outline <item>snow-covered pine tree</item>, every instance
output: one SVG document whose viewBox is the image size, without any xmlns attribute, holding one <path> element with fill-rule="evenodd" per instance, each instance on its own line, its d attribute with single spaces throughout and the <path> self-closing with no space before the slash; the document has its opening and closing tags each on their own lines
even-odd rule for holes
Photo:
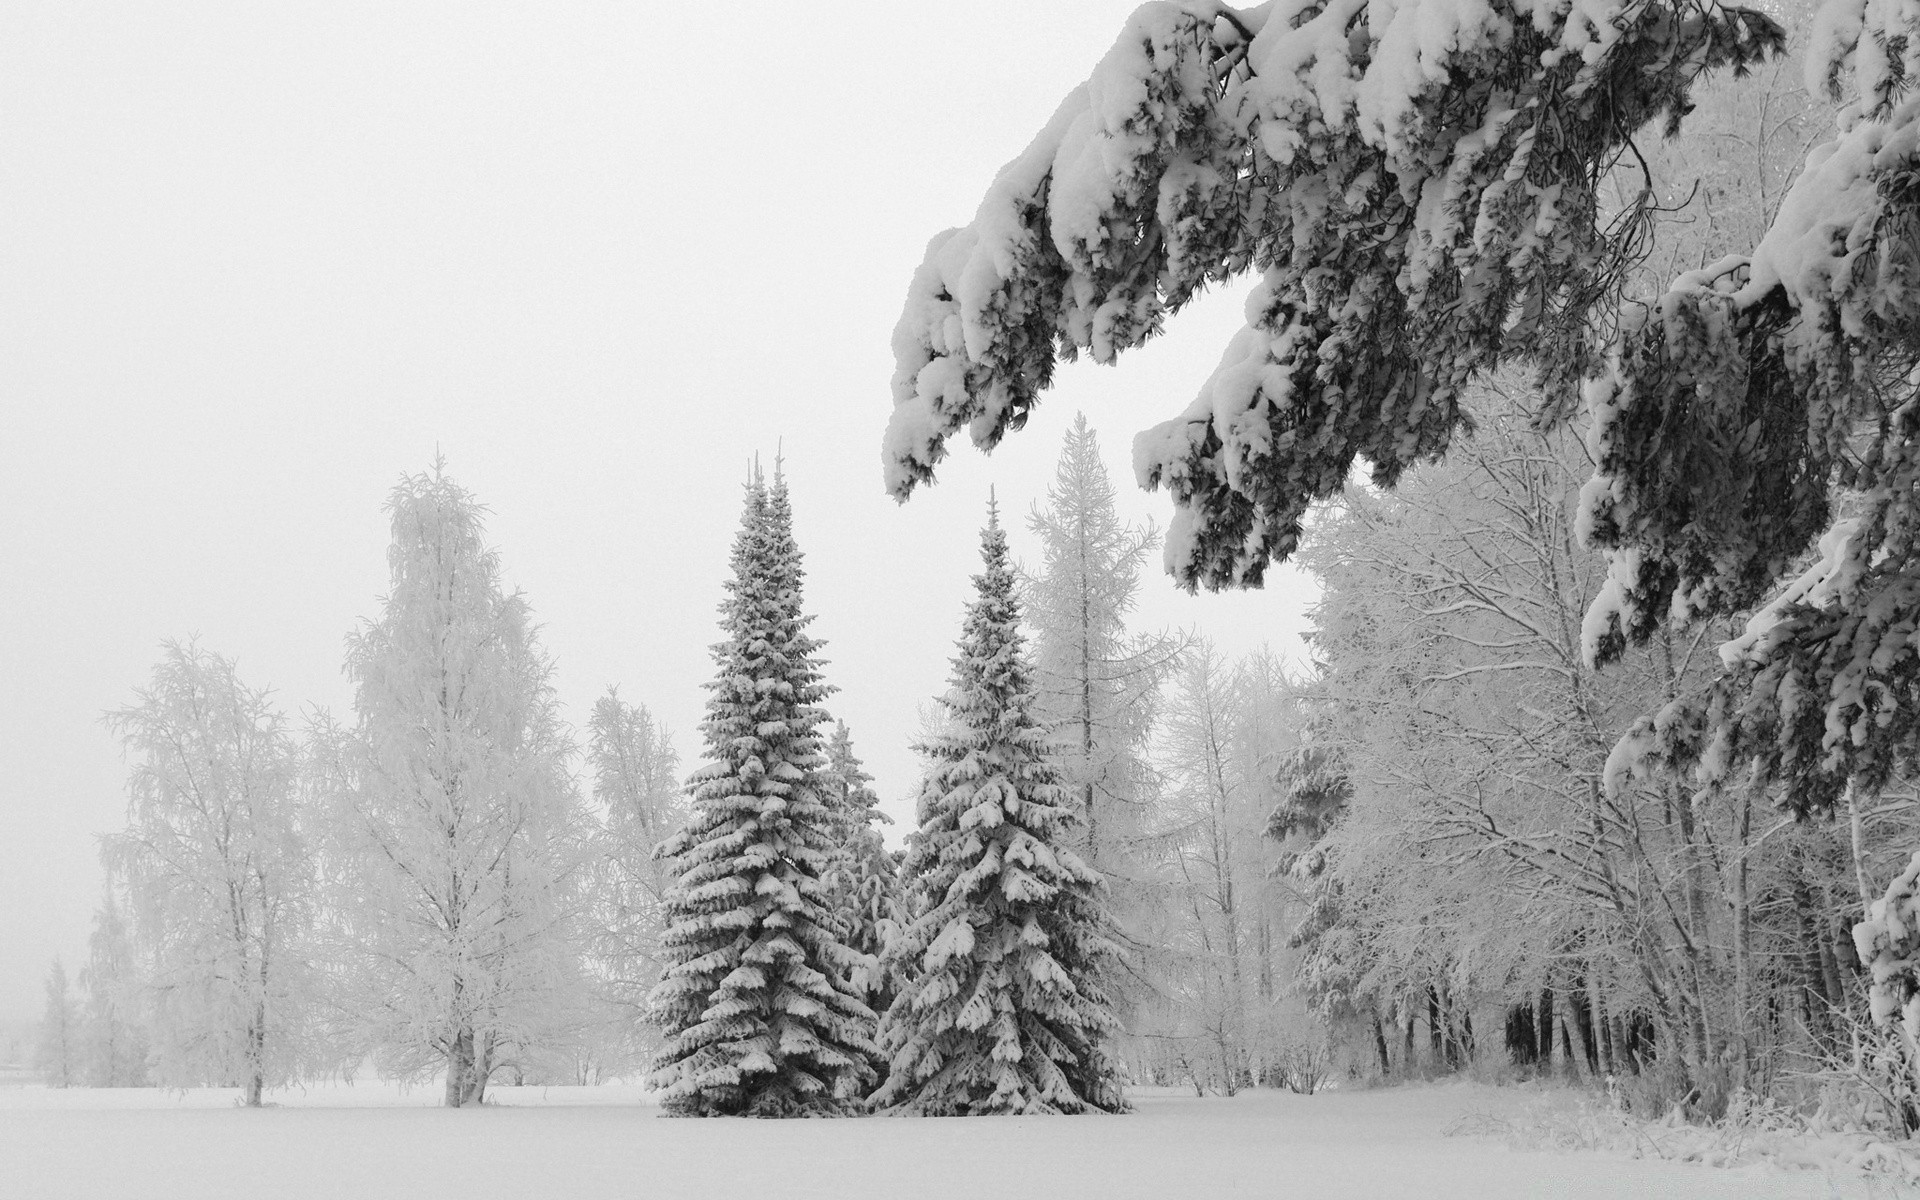
<svg viewBox="0 0 1920 1200">
<path fill-rule="evenodd" d="M 585 814 L 567 766 L 572 748 L 524 597 L 503 589 L 498 555 L 483 542 L 484 508 L 436 464 L 434 471 L 402 480 L 391 494 L 390 588 L 380 616 L 348 639 L 358 721 L 352 780 L 334 820 L 335 907 L 342 925 L 340 1004 L 351 1014 L 352 1040 L 386 1071 L 409 1077 L 444 1071 L 446 1104 L 478 1105 L 495 1070 L 532 1067 L 574 1031 L 585 989 L 575 928 L 587 850 Z"/>
<path fill-rule="evenodd" d="M 651 1076 L 668 1114 L 782 1117 L 838 1114 L 859 1101 L 874 1073 L 873 1016 L 849 978 L 858 957 L 845 945 L 823 876 L 832 855 L 838 817 L 825 792 L 827 762 L 818 733 L 829 688 L 821 679 L 818 640 L 808 636 L 801 604 L 802 573 L 785 480 L 777 468 L 771 490 L 755 470 L 731 556 L 732 574 L 721 609 L 726 639 L 713 647 L 717 666 L 703 727 L 708 762 L 689 781 L 692 811 L 686 826 L 663 845 L 680 876 L 669 896 L 665 954 L 672 964 L 650 998 L 651 1018 L 666 1036 Z"/>
<path fill-rule="evenodd" d="M 312 919 L 314 874 L 296 810 L 297 748 L 282 716 L 266 693 L 239 680 L 232 661 L 193 644 L 170 643 L 137 703 L 108 714 L 108 722 L 133 757 L 127 828 L 104 843 L 109 867 L 124 880 L 149 974 L 152 1055 L 159 1082 L 174 1085 L 240 1086 L 247 1105 L 259 1105 L 264 1088 L 295 1079 L 313 979 L 302 943 Z"/>
<path fill-rule="evenodd" d="M 844 925 L 847 946 L 862 958 L 850 977 L 865 1004 L 877 1014 L 886 1011 L 897 989 L 885 962 L 885 948 L 904 924 L 898 868 L 876 824 L 890 824 L 892 819 L 878 809 L 879 798 L 870 786 L 872 779 L 853 750 L 847 725 L 838 721 L 828 746 L 827 783 L 839 830 L 827 877 L 832 906 Z"/>
<path fill-rule="evenodd" d="M 893 413 L 883 447 L 888 490 L 903 498 L 931 475 L 959 429 L 985 449 L 1022 425 L 1058 361 L 1085 351 L 1102 363 L 1147 339 L 1208 284 L 1259 269 L 1243 328 L 1189 409 L 1136 439 L 1133 463 L 1142 485 L 1167 487 L 1175 505 L 1165 549 L 1167 569 L 1188 586 L 1257 586 L 1268 562 L 1294 551 L 1308 504 L 1341 490 L 1361 457 L 1382 486 L 1445 449 L 1461 420 L 1461 388 L 1509 357 L 1539 365 L 1549 417 L 1571 410 L 1578 383 L 1599 364 L 1591 325 L 1611 317 L 1620 279 L 1641 249 L 1654 198 L 1650 187 L 1618 214 L 1598 194 L 1637 131 L 1656 119 L 1676 128 L 1701 73 L 1727 67 L 1741 72 L 1783 44 L 1783 29 L 1766 14 L 1709 0 L 1610 0 L 1545 8 L 1526 0 L 1407 0 L 1393 5 L 1268 3 L 1242 10 L 1207 0 L 1141 6 L 1086 84 L 1073 90 L 1030 146 L 997 174 L 971 225 L 935 236 L 914 278 L 894 337 Z"/>
<path fill-rule="evenodd" d="M 46 1003 L 38 1029 L 33 1064 L 40 1073 L 45 1086 L 52 1088 L 67 1088 L 80 1083 L 82 1049 L 81 1042 L 81 1015 L 63 963 L 55 958 L 46 981 Z"/>
<path fill-rule="evenodd" d="M 1287 938 L 1288 945 L 1302 951 L 1295 975 L 1301 997 L 1329 1026 L 1350 1018 L 1367 1021 L 1370 1045 L 1383 1078 L 1392 1072 L 1383 1023 L 1385 1005 L 1363 992 L 1358 983 L 1365 970 L 1362 938 L 1343 909 L 1342 887 L 1328 835 L 1348 807 L 1354 790 L 1339 752 L 1310 735 L 1273 766 L 1277 801 L 1265 824 L 1265 834 L 1283 847 L 1273 870 L 1291 879 L 1305 894 L 1305 911 Z"/>
<path fill-rule="evenodd" d="M 901 991 L 881 1022 L 881 1042 L 891 1068 L 874 1104 L 926 1115 L 1115 1112 L 1125 1110 L 1122 1067 L 1111 1046 L 1118 1031 L 1101 981 L 1115 948 L 1100 877 L 1066 845 L 1076 816 L 1033 710 L 1034 695 L 1004 530 L 990 506 L 975 597 L 968 606 L 945 707 L 951 732 L 917 747 L 929 762 L 905 867 L 912 907 L 910 921 L 889 954 L 902 978 Z"/>
</svg>

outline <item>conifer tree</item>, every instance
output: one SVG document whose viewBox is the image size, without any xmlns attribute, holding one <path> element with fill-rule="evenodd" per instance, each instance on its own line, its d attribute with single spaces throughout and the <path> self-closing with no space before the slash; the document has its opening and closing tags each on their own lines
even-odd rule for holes
<svg viewBox="0 0 1920 1200">
<path fill-rule="evenodd" d="M 1116 511 L 1114 488 L 1102 460 L 1096 433 L 1080 413 L 1066 435 L 1046 507 L 1036 508 L 1029 523 L 1042 544 L 1042 563 L 1025 592 L 1035 636 L 1036 711 L 1059 746 L 1062 782 L 1077 803 L 1086 859 L 1109 879 L 1138 877 L 1138 868 L 1129 862 L 1130 844 L 1139 840 L 1154 773 L 1146 758 L 1163 684 L 1178 665 L 1184 641 L 1171 635 L 1129 635 L 1125 620 L 1134 607 L 1141 567 L 1159 538 L 1156 528 L 1125 525 Z"/>
<path fill-rule="evenodd" d="M 843 923 L 847 944 L 861 959 L 851 978 L 870 1009 L 884 1013 L 896 990 L 883 961 L 887 944 L 903 925 L 898 869 L 876 825 L 892 822 L 877 806 L 879 798 L 869 785 L 872 779 L 853 750 L 849 731 L 844 722 L 837 722 L 828 749 L 828 779 L 831 802 L 837 813 L 838 842 L 829 867 L 828 879 L 833 908 Z"/>
<path fill-rule="evenodd" d="M 881 1041 L 891 1072 L 873 1102 L 929 1116 L 1123 1111 L 1121 1065 L 1110 1049 L 1117 1027 L 1100 981 L 1103 963 L 1115 954 L 1099 876 L 1065 845 L 1075 817 L 1033 710 L 1033 683 L 1024 650 L 1005 535 L 991 507 L 974 600 L 967 610 L 949 692 L 942 700 L 951 731 L 918 747 L 931 762 L 918 803 L 919 828 L 910 839 L 906 868 L 914 913 L 891 955 L 903 976 L 902 990 L 881 1023 Z"/>
<path fill-rule="evenodd" d="M 771 491 L 755 472 L 732 553 L 732 577 L 721 609 L 727 638 L 713 648 L 717 666 L 703 727 L 708 762 L 690 780 L 692 811 L 687 826 L 662 845 L 680 875 L 668 896 L 667 971 L 650 999 L 653 1020 L 666 1036 L 651 1077 L 671 1115 L 780 1117 L 836 1114 L 862 1096 L 873 1073 L 873 1016 L 849 979 L 857 957 L 845 944 L 825 880 L 836 833 L 818 728 L 825 720 L 818 640 L 808 636 L 801 608 L 802 561 L 792 535 L 788 490 L 777 469 Z"/>
</svg>

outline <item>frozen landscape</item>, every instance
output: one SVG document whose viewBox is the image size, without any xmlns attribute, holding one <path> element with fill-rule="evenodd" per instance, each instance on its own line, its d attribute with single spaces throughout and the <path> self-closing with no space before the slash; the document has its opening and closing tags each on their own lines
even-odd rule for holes
<svg viewBox="0 0 1920 1200">
<path fill-rule="evenodd" d="M 699 6 L 0 0 L 0 1200 L 816 1196 L 842 1198 L 1879 1197 L 1920 1189 L 1920 0 L 994 0 Z"/>
<path fill-rule="evenodd" d="M 1265 1092 L 1202 1099 L 1160 1090 L 1137 1096 L 1135 1113 L 1119 1118 L 1012 1117 L 966 1120 L 872 1118 L 828 1121 L 664 1120 L 629 1087 L 500 1088 L 483 1111 L 438 1108 L 438 1089 L 324 1086 L 275 1092 L 263 1110 L 236 1109 L 233 1090 L 185 1091 L 0 1088 L 0 1194 L 44 1200 L 338 1200 L 442 1196 L 484 1200 L 547 1196 L 572 1200 L 769 1196 L 839 1200 L 925 1200 L 1236 1197 L 1368 1200 L 1414 1195 L 1424 1200 L 1806 1200 L 1903 1194 L 1849 1172 L 1754 1165 L 1726 1168 L 1605 1154 L 1513 1150 L 1499 1137 L 1446 1132 L 1568 1101 L 1566 1096 L 1464 1084 L 1301 1095 Z"/>
</svg>

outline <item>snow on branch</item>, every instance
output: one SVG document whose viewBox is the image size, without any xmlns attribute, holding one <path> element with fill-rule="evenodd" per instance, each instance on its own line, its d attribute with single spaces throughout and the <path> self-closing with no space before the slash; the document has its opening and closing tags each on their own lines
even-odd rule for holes
<svg viewBox="0 0 1920 1200">
<path fill-rule="evenodd" d="M 1610 368 L 1588 387 L 1595 474 L 1582 492 L 1581 533 L 1587 543 L 1611 552 L 1610 581 L 1588 616 L 1587 655 L 1603 663 L 1665 621 L 1736 611 L 1759 602 L 1830 523 L 1829 492 L 1834 483 L 1867 490 L 1910 471 L 1906 443 L 1916 419 L 1908 406 L 1920 318 L 1919 228 L 1913 202 L 1920 193 L 1920 101 L 1908 101 L 1880 121 L 1864 121 L 1814 150 L 1770 230 L 1750 255 L 1679 276 L 1663 297 L 1627 319 Z"/>
<path fill-rule="evenodd" d="M 1583 649 L 1590 663 L 1609 661 L 1662 626 L 1761 606 L 1743 634 L 1722 646 L 1724 673 L 1699 696 L 1683 698 L 1637 726 L 1616 751 L 1614 776 L 1663 766 L 1714 787 L 1744 767 L 1755 784 L 1780 785 L 1785 804 L 1798 812 L 1825 810 L 1850 782 L 1870 792 L 1920 766 L 1920 510 L 1920 164 L 1920 99 L 1900 100 L 1920 37 L 1920 3 L 1833 0 L 1817 24 L 1810 82 L 1829 87 L 1850 64 L 1860 100 L 1842 112 L 1838 136 L 1816 148 L 1754 252 L 1679 276 L 1664 295 L 1626 323 L 1607 370 L 1588 386 L 1595 473 L 1581 493 L 1581 535 L 1609 555 L 1609 579 L 1587 614 Z"/>
<path fill-rule="evenodd" d="M 1876 1025 L 1887 1027 L 1897 1014 L 1911 1065 L 1920 1072 L 1920 1058 L 1914 1055 L 1920 1047 L 1920 853 L 1915 853 L 1903 873 L 1890 883 L 1883 897 L 1872 902 L 1866 919 L 1854 925 L 1852 933 L 1858 957 L 1872 971 L 1869 995 L 1871 1014 Z"/>
<path fill-rule="evenodd" d="M 1280 0 L 1240 12 L 1206 0 L 1143 5 L 1086 83 L 1072 91 L 1030 147 L 999 173 L 971 224 L 932 239 L 895 332 L 894 412 L 883 445 L 888 489 L 901 499 L 930 478 L 960 428 L 983 450 L 1023 423 L 1058 361 L 1085 351 L 1102 363 L 1143 342 L 1204 286 L 1259 268 L 1243 328 L 1191 406 L 1135 442 L 1135 468 L 1143 487 L 1166 486 L 1175 502 L 1166 565 L 1187 586 L 1257 586 L 1267 563 L 1294 551 L 1306 505 L 1341 489 L 1357 456 L 1389 487 L 1409 464 L 1441 454 L 1460 420 L 1458 392 L 1473 376 L 1513 356 L 1533 360 L 1559 410 L 1594 368 L 1588 317 L 1611 297 L 1641 210 L 1603 230 L 1594 187 L 1635 130 L 1662 115 L 1675 124 L 1700 73 L 1728 65 L 1740 71 L 1782 45 L 1779 25 L 1755 11 L 1695 0 L 1327 0 Z"/>
</svg>

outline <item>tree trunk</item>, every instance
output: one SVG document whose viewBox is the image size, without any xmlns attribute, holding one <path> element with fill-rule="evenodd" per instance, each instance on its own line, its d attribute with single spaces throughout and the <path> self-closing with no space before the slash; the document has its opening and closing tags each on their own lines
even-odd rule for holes
<svg viewBox="0 0 1920 1200">
<path fill-rule="evenodd" d="M 1567 1006 L 1562 1005 L 1557 1017 L 1560 1058 L 1569 1079 L 1577 1079 L 1579 1075 L 1574 1039 L 1576 1035 Z"/>
<path fill-rule="evenodd" d="M 455 1034 L 448 1049 L 445 1094 L 445 1105 L 449 1107 L 463 1107 L 480 1102 L 476 1068 L 474 1036 L 471 1026 L 463 1026 Z"/>
<path fill-rule="evenodd" d="M 1591 1058 L 1589 1044 L 1581 1017 L 1582 993 L 1576 989 L 1569 992 L 1561 1017 L 1563 1041 L 1567 1042 L 1568 1072 L 1569 1078 L 1577 1079 L 1584 1073 L 1591 1073 Z"/>
<path fill-rule="evenodd" d="M 1533 1005 L 1524 1003 L 1508 1006 L 1505 1027 L 1505 1040 L 1510 1062 L 1517 1067 L 1532 1067 L 1539 1059 L 1539 1038 L 1535 1023 L 1535 1010 Z"/>
<path fill-rule="evenodd" d="M 1429 983 L 1427 991 L 1427 1011 L 1429 1054 L 1430 1067 L 1437 1071 L 1443 1063 L 1442 1024 L 1439 995 L 1436 985 Z"/>
</svg>

